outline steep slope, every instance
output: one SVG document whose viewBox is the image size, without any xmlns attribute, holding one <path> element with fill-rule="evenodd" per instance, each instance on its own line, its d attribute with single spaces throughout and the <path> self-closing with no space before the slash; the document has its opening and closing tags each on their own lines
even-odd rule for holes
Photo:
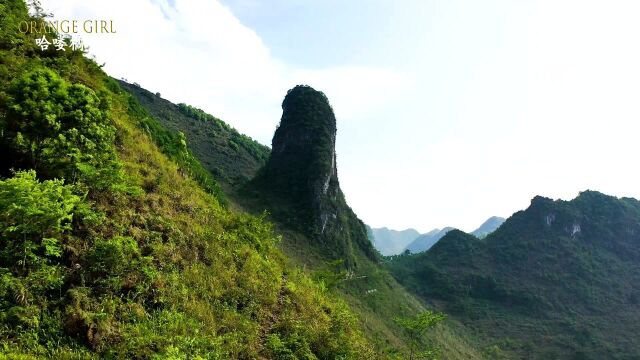
<svg viewBox="0 0 640 360">
<path fill-rule="evenodd" d="M 507 220 L 501 217 L 493 216 L 488 219 L 474 231 L 470 233 L 479 238 L 483 238 L 496 230 Z"/>
<path fill-rule="evenodd" d="M 80 51 L 43 51 L 35 45 L 35 35 L 12 32 L 20 21 L 43 21 L 29 16 L 24 2 L 12 0 L 0 3 L 0 142 L 3 150 L 0 191 L 0 358 L 175 358 L 247 359 L 252 358 L 374 358 L 373 347 L 363 336 L 356 318 L 344 303 L 289 263 L 277 248 L 278 237 L 264 218 L 233 212 L 221 205 L 222 196 L 191 154 L 184 138 L 161 127 L 137 102 Z"/>
<path fill-rule="evenodd" d="M 223 121 L 200 110 L 184 104 L 176 105 L 138 86 L 120 80 L 120 85 L 126 90 L 164 127 L 171 131 L 183 133 L 188 142 L 188 146 L 191 151 L 202 163 L 205 168 L 229 191 L 241 186 L 256 176 L 259 169 L 265 165 L 270 153 L 269 148 L 238 132 Z"/>
<path fill-rule="evenodd" d="M 374 246 L 384 256 L 396 255 L 402 252 L 405 247 L 420 235 L 415 229 L 408 229 L 400 231 L 389 229 L 385 227 L 381 228 L 369 228 Z"/>
<path fill-rule="evenodd" d="M 321 279 L 336 266 L 335 258 L 342 262 L 343 274 L 334 285 L 334 291 L 347 301 L 359 315 L 366 334 L 376 346 L 378 353 L 399 354 L 397 349 L 405 349 L 407 340 L 393 319 L 400 317 L 408 317 L 425 310 L 424 305 L 406 292 L 381 266 L 366 232 L 366 228 L 347 205 L 338 183 L 335 147 L 336 119 L 325 95 L 307 86 L 297 86 L 288 92 L 283 103 L 283 113 L 281 123 L 274 136 L 272 154 L 265 168 L 248 189 L 243 199 L 239 199 L 245 208 L 252 209 L 256 214 L 268 209 L 276 221 L 277 228 L 283 235 L 283 248 L 293 261 L 311 270 Z M 455 322 L 448 322 L 438 328 L 433 335 L 419 340 L 424 344 L 434 342 L 445 359 L 478 359 L 482 356 L 475 350 L 464 329 Z"/>
<path fill-rule="evenodd" d="M 408 251 L 412 253 L 416 253 L 423 252 L 429 249 L 444 236 L 450 231 L 455 228 L 450 227 L 446 227 L 442 229 L 435 229 L 418 237 L 413 241 L 405 247 L 404 251 Z"/>
<path fill-rule="evenodd" d="M 234 192 L 228 193 L 232 205 L 251 211 L 257 215 L 262 214 L 265 209 L 278 216 L 269 216 L 274 222 L 276 232 L 282 235 L 282 241 L 279 245 L 285 252 L 293 263 L 304 267 L 321 286 L 329 287 L 327 291 L 345 300 L 358 315 L 359 323 L 374 346 L 376 352 L 380 357 L 395 356 L 405 348 L 407 340 L 393 319 L 397 317 L 409 317 L 425 309 L 424 304 L 409 294 L 383 269 L 357 248 L 352 254 L 359 265 L 345 274 L 343 265 L 336 268 L 332 259 L 343 258 L 339 252 L 326 251 L 326 245 L 313 238 L 313 232 L 309 232 L 292 218 L 287 218 L 287 214 L 295 214 L 295 205 L 274 196 L 272 192 L 263 192 L 250 187 L 244 192 Z M 435 329 L 434 333 L 421 341 L 426 344 L 431 341 L 439 348 L 443 359 L 480 359 L 481 355 L 475 350 L 473 341 L 464 328 L 454 321 L 448 321 Z M 205 157 L 200 159 L 205 163 L 210 153 L 204 152 L 199 155 Z M 155 99 L 143 104 L 150 107 L 160 99 Z M 178 122 L 176 130 L 182 131 L 180 126 L 189 126 Z M 148 92 L 148 96 L 157 97 Z"/>
<path fill-rule="evenodd" d="M 571 201 L 554 201 L 540 197 L 533 198 L 530 208 L 512 215 L 498 230 L 481 240 L 458 231 L 451 231 L 430 250 L 417 255 L 397 257 L 389 266 L 395 277 L 422 298 L 435 300 L 448 312 L 467 325 L 477 329 L 484 338 L 487 351 L 497 356 L 539 359 L 630 359 L 640 357 L 640 341 L 636 335 L 640 329 L 640 309 L 637 304 L 640 292 L 640 201 L 627 198 L 619 199 L 588 190 Z"/>
</svg>

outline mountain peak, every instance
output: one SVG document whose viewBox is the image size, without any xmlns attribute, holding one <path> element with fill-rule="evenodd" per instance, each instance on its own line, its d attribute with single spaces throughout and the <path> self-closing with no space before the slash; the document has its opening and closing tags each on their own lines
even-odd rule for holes
<svg viewBox="0 0 640 360">
<path fill-rule="evenodd" d="M 298 85 L 288 91 L 282 105 L 283 112 L 281 120 L 272 140 L 272 153 L 265 169 L 265 174 L 275 191 L 286 197 L 290 200 L 315 207 L 320 206 L 321 198 L 327 196 L 336 198 L 339 191 L 335 154 L 336 122 L 335 116 L 326 96 L 322 93 L 306 85 Z"/>
<path fill-rule="evenodd" d="M 288 91 L 282 104 L 283 111 L 281 120 L 272 140 L 272 153 L 263 171 L 261 180 L 271 194 L 291 205 L 293 211 L 286 217 L 293 218 L 310 237 L 318 241 L 333 257 L 344 258 L 348 266 L 354 264 L 353 248 L 360 248 L 369 258 L 376 259 L 376 253 L 368 238 L 365 226 L 356 216 L 346 203 L 338 181 L 335 145 L 337 128 L 336 119 L 327 97 L 323 93 L 305 85 L 298 85 Z"/>
<path fill-rule="evenodd" d="M 553 200 L 549 198 L 538 195 L 531 200 L 531 206 L 543 204 L 548 204 L 553 203 Z"/>
<path fill-rule="evenodd" d="M 497 216 L 493 216 L 488 219 L 478 228 L 470 233 L 479 238 L 483 238 L 493 232 L 497 229 L 504 223 L 506 219 Z"/>
</svg>

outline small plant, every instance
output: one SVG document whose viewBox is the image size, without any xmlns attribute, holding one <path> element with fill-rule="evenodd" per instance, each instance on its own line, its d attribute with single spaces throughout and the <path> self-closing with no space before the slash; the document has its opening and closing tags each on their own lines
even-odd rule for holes
<svg viewBox="0 0 640 360">
<path fill-rule="evenodd" d="M 432 328 L 445 319 L 445 315 L 444 314 L 427 310 L 418 314 L 412 318 L 395 318 L 394 321 L 403 329 L 406 334 L 408 339 L 409 349 L 408 360 L 421 359 L 435 359 L 438 350 L 430 346 L 428 346 L 421 350 L 419 350 L 421 343 L 422 345 L 421 339 L 426 331 Z"/>
</svg>

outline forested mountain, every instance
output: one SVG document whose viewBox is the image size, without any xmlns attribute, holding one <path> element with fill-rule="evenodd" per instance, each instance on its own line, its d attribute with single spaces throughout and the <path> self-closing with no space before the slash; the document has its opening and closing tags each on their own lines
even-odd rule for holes
<svg viewBox="0 0 640 360">
<path fill-rule="evenodd" d="M 326 95 L 306 85 L 295 86 L 284 96 L 281 119 L 270 148 L 239 133 L 222 120 L 186 104 L 175 105 L 138 85 L 112 79 L 80 49 L 43 48 L 34 41 L 42 35 L 16 31 L 20 22 L 44 22 L 38 12 L 30 15 L 24 0 L 0 0 L 0 305 L 0 359 L 416 359 L 640 359 L 640 282 L 640 201 L 587 191 L 569 202 L 536 197 L 529 208 L 506 219 L 491 218 L 471 235 L 449 228 L 425 234 L 418 254 L 381 257 L 369 239 L 366 227 L 350 207 L 339 185 L 335 147 L 338 123 Z M 71 42 L 52 32 L 57 41 Z"/>
<path fill-rule="evenodd" d="M 640 293 L 640 201 L 628 198 L 620 199 L 587 190 L 571 201 L 554 201 L 541 197 L 534 198 L 529 208 L 513 215 L 497 230 L 483 239 L 455 230 L 450 232 L 427 252 L 408 256 L 398 256 L 388 265 L 395 277 L 410 290 L 424 299 L 436 302 L 445 311 L 480 333 L 488 352 L 505 358 L 560 359 L 632 359 L 640 357 L 640 340 L 636 335 L 640 330 L 640 308 L 637 303 Z"/>
<path fill-rule="evenodd" d="M 372 358 L 376 351 L 346 303 L 327 291 L 307 273 L 289 263 L 277 246 L 279 237 L 266 219 L 230 210 L 219 184 L 194 156 L 184 136 L 165 128 L 80 50 L 57 51 L 52 47 L 44 50 L 35 44 L 36 34 L 17 32 L 19 21 L 44 21 L 29 15 L 24 1 L 0 1 L 0 145 L 2 149 L 0 200 L 0 358 L 199 358 L 218 359 L 241 358 Z"/>
<path fill-rule="evenodd" d="M 396 356 L 397 349 L 403 349 L 406 343 L 401 330 L 393 319 L 399 317 L 408 317 L 423 310 L 425 306 L 405 291 L 377 262 L 376 256 L 365 255 L 371 248 L 352 247 L 347 252 L 335 251 L 341 248 L 324 242 L 328 239 L 314 231 L 312 226 L 304 226 L 304 221 L 314 222 L 313 218 L 300 218 L 300 207 L 312 207 L 314 199 L 308 197 L 306 202 L 294 202 L 265 187 L 264 178 L 260 176 L 252 182 L 227 193 L 231 206 L 260 215 L 266 210 L 271 214 L 269 218 L 275 226 L 276 232 L 283 236 L 279 246 L 291 261 L 307 269 L 311 269 L 313 278 L 346 301 L 358 316 L 367 336 L 375 343 L 378 356 Z M 435 329 L 431 342 L 439 348 L 442 356 L 448 359 L 478 359 L 482 357 L 473 347 L 472 340 L 459 324 L 449 321 Z M 160 97 L 134 85 L 123 84 L 136 98 L 141 95 L 148 98 L 141 103 L 150 112 L 169 119 L 177 119 L 175 131 L 183 131 L 193 124 L 190 118 L 180 117 L 178 106 L 164 105 Z M 232 162 L 236 154 L 232 151 L 216 151 L 211 147 L 205 147 L 197 155 L 202 163 L 214 163 L 210 158 L 221 157 L 221 163 Z M 343 217 L 358 226 L 359 221 L 346 205 L 343 198 L 338 205 Z M 318 100 L 326 104 L 328 100 L 316 90 L 301 87 Z M 292 166 L 283 166 L 281 177 L 291 173 Z M 331 152 L 334 144 L 329 144 L 328 158 L 335 157 Z M 310 120 L 325 124 L 325 119 L 320 117 Z M 298 178 L 299 183 L 305 184 L 314 182 Z M 321 219 L 322 213 L 308 211 Z M 325 174 L 333 174 L 334 170 L 329 169 Z M 159 117 L 161 123 L 170 122 Z M 223 188 L 229 189 L 222 179 Z M 351 236 L 361 236 L 357 231 Z M 333 236 L 344 237 L 338 232 Z M 159 103 L 162 109 L 154 109 Z M 212 126 L 206 122 L 201 126 Z M 334 194 L 340 188 L 333 188 Z M 296 142 L 296 137 L 288 136 Z M 311 172 L 311 177 L 319 174 Z M 430 342 L 425 338 L 420 342 Z M 349 263 L 347 255 L 352 257 Z"/>
<path fill-rule="evenodd" d="M 416 253 L 423 252 L 428 250 L 450 231 L 454 229 L 453 227 L 446 227 L 442 229 L 434 229 L 427 233 L 418 236 L 410 242 L 401 250 L 389 255 L 396 255 L 408 250 L 411 253 Z M 506 219 L 494 216 L 485 221 L 478 229 L 474 230 L 471 234 L 481 238 L 486 236 L 496 230 Z"/>
</svg>

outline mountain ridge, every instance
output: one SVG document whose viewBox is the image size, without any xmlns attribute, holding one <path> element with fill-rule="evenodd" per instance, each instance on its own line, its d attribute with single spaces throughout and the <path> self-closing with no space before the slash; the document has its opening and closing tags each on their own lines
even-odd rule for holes
<svg viewBox="0 0 640 360">
<path fill-rule="evenodd" d="M 455 228 L 451 227 L 446 227 L 442 229 L 434 229 L 427 233 L 423 234 L 415 239 L 404 248 L 403 252 L 408 251 L 412 253 L 417 253 L 421 252 L 426 251 L 439 241 L 442 237 Z"/>
<path fill-rule="evenodd" d="M 386 227 L 378 228 L 372 228 L 367 225 L 367 230 L 370 235 L 371 240 L 376 248 L 382 255 L 387 256 L 397 255 L 406 251 L 414 253 L 426 251 L 450 230 L 454 229 L 454 227 L 446 227 L 442 229 L 436 228 L 426 233 L 421 234 L 416 230 L 412 228 L 401 230 L 390 229 Z M 503 223 L 505 219 L 497 216 L 492 216 L 484 222 L 475 230 L 469 234 L 479 237 L 484 237 L 494 231 Z"/>
<path fill-rule="evenodd" d="M 640 289 L 640 201 L 628 198 L 617 198 L 593 191 L 585 191 L 570 201 L 548 199 L 540 196 L 533 198 L 529 207 L 512 215 L 494 232 L 482 239 L 454 230 L 448 233 L 429 251 L 415 255 L 395 257 L 389 266 L 396 279 L 425 300 L 437 301 L 443 309 L 464 323 L 482 330 L 485 346 L 510 357 L 526 358 L 632 358 L 640 354 L 640 342 L 629 336 L 637 331 L 640 313 L 636 302 Z M 525 329 L 545 328 L 546 337 Z"/>
<path fill-rule="evenodd" d="M 371 235 L 371 238 L 377 250 L 384 256 L 396 255 L 402 252 L 402 251 L 409 243 L 417 238 L 421 234 L 416 230 L 412 228 L 401 230 L 394 230 L 386 227 L 378 228 L 372 228 L 367 226 Z"/>
<path fill-rule="evenodd" d="M 469 233 L 479 238 L 485 237 L 499 228 L 507 219 L 500 217 L 496 216 L 492 216 L 483 223 L 476 229 Z"/>
</svg>

